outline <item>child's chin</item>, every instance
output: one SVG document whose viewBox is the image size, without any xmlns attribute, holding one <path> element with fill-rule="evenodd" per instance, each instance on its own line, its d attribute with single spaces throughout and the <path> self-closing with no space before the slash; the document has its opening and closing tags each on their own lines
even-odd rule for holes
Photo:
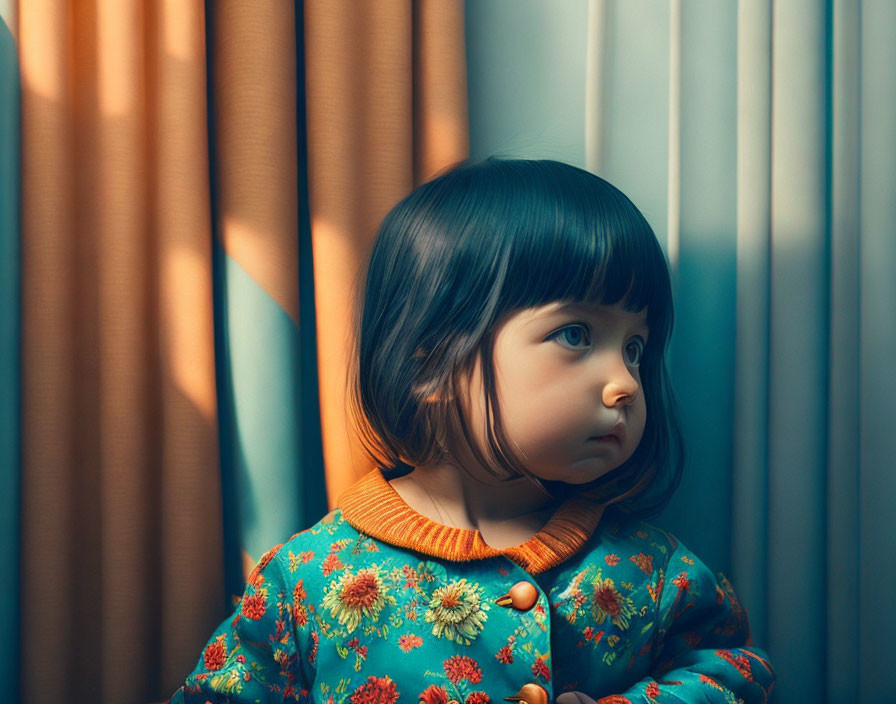
<svg viewBox="0 0 896 704">
<path fill-rule="evenodd" d="M 611 472 L 613 468 L 609 469 L 605 469 L 590 471 L 573 471 L 560 475 L 553 479 L 544 478 L 544 480 L 558 485 L 562 485 L 571 489 L 586 486 Z"/>
</svg>

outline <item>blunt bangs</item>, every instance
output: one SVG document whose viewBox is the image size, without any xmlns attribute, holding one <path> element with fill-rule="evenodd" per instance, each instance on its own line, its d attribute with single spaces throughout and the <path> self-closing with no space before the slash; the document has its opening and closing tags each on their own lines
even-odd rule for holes
<svg viewBox="0 0 896 704">
<path fill-rule="evenodd" d="M 650 226 L 640 212 L 623 193 L 604 180 L 586 171 L 559 162 L 545 161 L 514 174 L 514 162 L 504 163 L 509 172 L 506 184 L 493 197 L 502 207 L 501 222 L 492 233 L 495 248 L 507 247 L 511 254 L 500 295 L 500 314 L 557 301 L 569 301 L 612 305 L 621 301 L 627 310 L 634 312 L 647 308 L 651 336 L 665 342 L 671 326 L 672 312 L 671 287 L 663 253 Z"/>
<path fill-rule="evenodd" d="M 646 309 L 650 333 L 641 366 L 641 378 L 649 413 L 643 438 L 632 458 L 589 486 L 603 499 L 627 495 L 617 507 L 639 515 L 652 515 L 667 502 L 678 483 L 683 459 L 678 422 L 663 356 L 672 327 L 673 307 L 669 274 L 661 248 L 644 216 L 621 191 L 592 173 L 560 162 L 492 159 L 463 164 L 417 188 L 390 211 L 382 223 L 372 250 L 358 308 L 352 402 L 361 424 L 363 444 L 376 463 L 388 468 L 440 462 L 446 457 L 445 433 L 461 434 L 485 468 L 499 467 L 506 476 L 531 475 L 516 457 L 503 431 L 492 362 L 493 335 L 503 317 L 521 309 L 557 302 L 623 304 L 631 313 Z M 487 448 L 475 447 L 459 402 L 460 379 L 480 360 L 486 389 Z M 550 487 L 560 496 L 571 487 Z M 639 489 L 650 478 L 650 492 Z"/>
</svg>

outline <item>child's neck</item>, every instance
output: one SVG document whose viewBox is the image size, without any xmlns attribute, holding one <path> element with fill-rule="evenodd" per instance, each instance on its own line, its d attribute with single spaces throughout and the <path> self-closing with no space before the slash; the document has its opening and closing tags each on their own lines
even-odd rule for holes
<svg viewBox="0 0 896 704">
<path fill-rule="evenodd" d="M 417 512 L 438 523 L 462 529 L 479 531 L 486 543 L 497 549 L 518 545 L 526 541 L 539 531 L 558 505 L 525 477 L 503 482 L 481 473 L 475 475 L 452 465 L 418 467 L 410 474 L 392 481 L 391 485 L 407 504 Z"/>
</svg>

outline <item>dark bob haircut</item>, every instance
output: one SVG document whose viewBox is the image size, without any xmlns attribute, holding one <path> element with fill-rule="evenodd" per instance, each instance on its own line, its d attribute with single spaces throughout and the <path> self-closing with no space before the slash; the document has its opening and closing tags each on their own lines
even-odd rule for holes
<svg viewBox="0 0 896 704">
<path fill-rule="evenodd" d="M 674 320 L 670 279 L 664 255 L 649 224 L 629 199 L 614 186 L 587 171 L 555 161 L 489 159 L 476 163 L 464 163 L 417 188 L 390 211 L 380 226 L 360 292 L 351 401 L 361 423 L 363 445 L 376 463 L 389 470 L 441 462 L 451 457 L 445 445 L 446 430 L 464 438 L 479 463 L 500 477 L 532 476 L 512 450 L 502 426 L 492 356 L 495 331 L 503 317 L 518 310 L 556 302 L 621 304 L 634 313 L 646 308 L 650 333 L 639 369 L 648 410 L 645 430 L 638 448 L 627 462 L 593 482 L 575 487 L 557 482 L 542 482 L 552 495 L 561 498 L 574 493 L 609 502 L 625 514 L 649 517 L 661 512 L 679 483 L 683 461 L 681 431 L 663 356 Z M 461 382 L 479 359 L 485 391 L 487 447 L 476 447 L 462 411 Z"/>
</svg>

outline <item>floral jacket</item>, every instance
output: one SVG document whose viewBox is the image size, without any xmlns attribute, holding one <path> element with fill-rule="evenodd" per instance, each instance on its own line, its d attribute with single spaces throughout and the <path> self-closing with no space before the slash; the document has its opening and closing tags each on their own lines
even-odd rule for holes
<svg viewBox="0 0 896 704">
<path fill-rule="evenodd" d="M 269 551 L 258 563 L 235 613 L 217 628 L 185 683 L 173 696 L 173 704 L 215 702 L 318 702 L 322 704 L 497 704 L 508 698 L 532 704 L 548 704 L 563 691 L 581 691 L 602 704 L 657 703 L 766 702 L 776 678 L 764 652 L 751 646 L 747 616 L 726 578 L 714 574 L 671 535 L 644 522 L 601 520 L 601 510 L 575 498 L 563 504 L 541 531 L 522 545 L 499 551 L 488 546 L 478 532 L 441 526 L 413 511 L 376 469 L 350 488 L 337 508 L 312 527 Z"/>
</svg>

